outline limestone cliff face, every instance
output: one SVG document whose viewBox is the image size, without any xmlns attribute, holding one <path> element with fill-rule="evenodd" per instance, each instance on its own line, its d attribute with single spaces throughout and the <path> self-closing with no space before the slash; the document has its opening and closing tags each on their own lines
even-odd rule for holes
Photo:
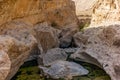
<svg viewBox="0 0 120 80">
<path fill-rule="evenodd" d="M 98 1 L 95 6 L 93 12 L 91 24 L 91 26 L 95 26 L 100 25 L 104 23 L 107 24 L 111 24 L 109 23 L 120 21 L 120 0 L 98 0 Z"/>
<path fill-rule="evenodd" d="M 96 0 L 72 0 L 75 2 L 76 8 L 76 13 L 79 17 L 79 15 L 87 15 L 91 16 L 92 15 L 92 11 L 94 4 L 98 1 Z M 83 16 L 83 17 L 84 17 L 85 16 Z"/>
<path fill-rule="evenodd" d="M 96 0 L 72 0 L 75 2 L 76 8 L 76 15 L 77 15 L 79 19 L 91 19 L 92 13 L 92 11 L 96 2 L 98 1 Z"/>
<path fill-rule="evenodd" d="M 79 20 L 79 24 L 82 26 L 88 26 L 90 24 L 92 17 L 92 13 L 95 3 L 96 5 L 97 0 L 72 0 L 75 2 L 76 8 L 76 14 Z"/>
<path fill-rule="evenodd" d="M 75 15 L 75 9 L 74 2 L 69 0 L 58 0 L 60 1 L 56 0 L 1 0 L 0 3 L 0 25 L 1 25 L 9 21 L 17 19 L 21 19 L 25 22 L 32 24 L 35 24 L 41 22 L 47 21 L 53 23 L 54 23 L 59 26 L 63 26 L 72 22 L 76 22 L 77 20 L 76 16 Z"/>
</svg>

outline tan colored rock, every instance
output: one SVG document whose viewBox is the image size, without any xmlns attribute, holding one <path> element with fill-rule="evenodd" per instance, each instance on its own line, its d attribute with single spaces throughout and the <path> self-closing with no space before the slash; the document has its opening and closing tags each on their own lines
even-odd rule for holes
<svg viewBox="0 0 120 80">
<path fill-rule="evenodd" d="M 76 10 L 76 14 L 79 19 L 80 23 L 80 25 L 83 23 L 89 22 L 89 24 L 92 18 L 92 14 L 95 3 L 96 5 L 97 0 L 71 0 L 75 2 Z"/>
<path fill-rule="evenodd" d="M 118 0 L 98 0 L 96 4 L 95 5 L 93 12 L 91 24 L 91 26 L 96 26 L 104 24 L 111 24 L 113 22 L 120 21 L 120 8 L 119 4 L 120 6 L 120 1 Z"/>
<path fill-rule="evenodd" d="M 34 25 L 32 24 L 36 24 L 40 22 L 47 21 L 52 23 L 56 23 L 59 27 L 60 28 L 65 25 L 70 23 L 78 21 L 77 20 L 77 18 L 75 14 L 75 7 L 74 2 L 73 2 L 69 0 L 59 0 L 61 1 L 55 0 L 2 0 L 0 3 L 0 25 L 1 25 L 7 22 L 12 20 L 19 19 L 23 20 L 25 22 Z"/>
<path fill-rule="evenodd" d="M 5 80 L 10 80 L 15 74 L 19 68 L 24 62 L 28 56 L 29 56 L 30 52 L 36 44 L 36 40 L 35 39 L 32 35 L 32 33 L 34 34 L 33 30 L 32 29 L 34 26 L 35 25 L 46 21 L 52 25 L 52 27 L 56 27 L 56 28 L 63 29 L 65 26 L 70 24 L 71 23 L 75 23 L 77 22 L 77 18 L 75 14 L 75 7 L 74 2 L 73 2 L 69 0 L 59 0 L 61 1 L 55 0 L 0 0 L 0 36 L 3 35 L 5 35 L 5 39 L 8 38 L 8 42 L 4 42 L 4 39 L 0 38 L 0 40 L 3 40 L 3 42 L 0 42 L 1 45 L 4 45 L 2 49 L 0 51 L 3 50 L 3 52 L 6 57 L 8 56 L 8 59 L 10 59 L 11 66 L 9 70 L 11 70 L 6 72 L 5 71 L 5 75 L 3 78 L 7 77 L 6 78 Z M 49 35 L 47 32 L 45 33 L 41 36 L 43 41 L 47 42 L 47 48 L 45 43 L 45 46 L 44 43 L 38 45 L 42 45 L 43 49 L 47 49 L 55 47 L 59 43 L 56 41 L 58 41 L 56 37 L 57 37 L 57 34 L 55 34 L 52 28 L 48 28 L 51 30 Z M 46 39 L 49 38 L 50 38 L 50 40 Z M 41 49 L 41 46 L 38 47 Z M 52 44 L 48 44 L 50 43 L 52 43 Z M 43 36 L 44 34 L 44 38 Z M 54 25 L 55 23 L 55 26 Z M 49 40 L 49 43 L 48 42 Z M 56 43 L 53 43 L 54 42 Z M 2 52 L 1 53 L 2 55 Z M 6 55 L 7 53 L 7 56 Z M 9 60 L 8 61 L 9 63 Z M 9 64 L 8 65 L 9 67 Z"/>
<path fill-rule="evenodd" d="M 9 72 L 8 74 L 2 73 L 6 75 L 6 79 L 3 80 L 10 80 L 15 74 L 19 68 L 24 62 L 27 58 L 29 56 L 30 52 L 36 44 L 36 40 L 32 35 L 31 29 L 29 25 L 25 24 L 24 22 L 16 21 L 11 21 L 13 22 L 6 23 L 6 24 L 1 26 L 0 29 L 1 33 L 0 31 L 0 35 L 4 35 L 0 37 L 0 49 L 4 51 L 7 55 L 10 60 L 9 60 L 11 64 L 10 67 Z M 9 64 L 8 65 L 9 67 Z"/>
<path fill-rule="evenodd" d="M 97 1 L 98 0 L 71 0 L 75 2 L 76 10 L 76 14 L 78 18 L 79 21 L 78 22 L 79 28 L 82 29 L 82 28 L 87 27 L 90 25 L 92 17 L 93 10 L 95 5 Z"/>
<path fill-rule="evenodd" d="M 35 44 L 34 38 L 33 40 L 32 38 L 28 40 L 28 44 L 27 42 L 16 41 L 14 44 L 16 45 L 11 45 L 13 46 L 9 49 L 8 53 L 9 53 L 10 60 L 11 58 L 11 64 L 12 62 L 11 66 L 10 71 L 7 77 L 6 76 L 6 80 L 10 80 L 16 73 L 20 67 L 25 61 L 28 57 L 30 53 L 30 52 L 33 48 L 33 47 Z"/>
<path fill-rule="evenodd" d="M 27 37 L 30 39 L 25 39 L 28 41 L 25 42 L 17 40 L 14 41 L 16 42 L 12 41 L 14 42 L 13 45 L 12 44 L 8 51 L 9 54 L 8 54 L 10 58 L 12 64 L 11 65 L 10 71 L 6 79 L 7 80 L 8 80 L 13 77 L 18 70 L 19 68 L 24 62 L 28 57 L 30 53 L 30 52 L 33 48 L 33 47 L 35 44 L 36 43 L 34 38 L 32 37 Z"/>
<path fill-rule="evenodd" d="M 84 15 L 83 18 L 86 14 L 87 15 L 91 16 L 92 15 L 92 11 L 96 2 L 98 1 L 96 0 L 71 0 L 75 2 L 76 8 L 76 12 L 77 16 L 82 15 Z"/>
<path fill-rule="evenodd" d="M 11 64 L 8 54 L 4 51 L 2 50 L 0 50 L 0 80 L 5 80 L 5 79 L 7 76 L 10 70 Z"/>
<path fill-rule="evenodd" d="M 101 64 L 99 65 L 103 67 L 103 68 L 106 72 L 106 73 L 110 75 L 111 79 L 112 80 L 119 80 L 120 78 L 120 60 L 119 62 L 120 58 L 120 25 L 119 24 L 115 24 L 107 26 L 102 26 L 90 28 L 86 28 L 83 32 L 77 33 L 80 35 L 82 35 L 77 37 L 81 39 L 80 37 L 82 36 L 82 38 L 84 38 L 78 42 L 77 40 L 76 44 L 80 44 L 78 46 L 82 49 L 79 51 L 81 51 L 85 53 L 95 60 Z M 81 58 L 81 55 L 78 54 L 82 54 L 85 55 L 82 53 L 77 53 L 73 55 L 75 56 L 73 57 L 77 56 L 75 57 Z M 85 38 L 86 39 L 84 43 L 84 41 L 81 41 Z M 87 36 L 87 40 L 86 38 Z M 93 60 L 92 62 L 94 62 Z M 87 57 L 86 58 L 87 60 Z"/>
</svg>

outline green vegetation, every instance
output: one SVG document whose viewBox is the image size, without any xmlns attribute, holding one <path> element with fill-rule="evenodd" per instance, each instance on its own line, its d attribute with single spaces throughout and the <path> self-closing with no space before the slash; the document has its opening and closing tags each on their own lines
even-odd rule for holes
<svg viewBox="0 0 120 80">
<path fill-rule="evenodd" d="M 14 76 L 12 80 L 42 80 L 40 76 L 40 72 L 38 66 L 37 68 L 37 63 L 34 59 L 33 61 L 30 61 L 26 63 L 22 66 L 21 67 L 18 72 L 15 76 L 15 78 Z"/>
<path fill-rule="evenodd" d="M 111 80 L 109 76 L 105 73 L 105 71 L 98 67 L 94 65 L 87 63 L 81 62 L 82 67 L 83 65 L 88 71 L 89 69 L 89 74 L 88 75 L 75 77 L 73 80 Z M 77 63 L 79 63 L 78 61 Z"/>
<path fill-rule="evenodd" d="M 27 62 L 22 66 L 21 67 L 18 72 L 13 78 L 13 79 L 10 80 L 54 80 L 49 78 L 48 78 L 42 75 L 41 76 L 42 70 L 41 72 L 37 66 L 37 61 L 35 60 Z M 110 80 L 109 76 L 101 69 L 98 67 L 94 65 L 86 63 L 75 61 L 75 62 L 79 63 L 91 72 L 88 74 L 89 75 L 74 77 L 74 79 L 72 80 Z M 65 80 L 63 79 L 58 79 L 61 80 Z"/>
<path fill-rule="evenodd" d="M 90 22 L 85 22 L 87 23 L 82 22 L 80 23 L 79 24 L 79 30 L 82 31 L 82 30 L 90 25 Z"/>
</svg>

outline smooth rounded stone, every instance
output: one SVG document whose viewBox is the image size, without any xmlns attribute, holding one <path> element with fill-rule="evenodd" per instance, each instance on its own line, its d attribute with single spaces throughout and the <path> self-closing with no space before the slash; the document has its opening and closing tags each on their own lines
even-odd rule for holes
<svg viewBox="0 0 120 80">
<path fill-rule="evenodd" d="M 44 66 L 48 66 L 53 65 L 51 64 L 57 61 L 62 60 L 64 60 L 62 61 L 66 60 L 68 55 L 65 53 L 65 51 L 59 48 L 53 48 L 55 49 L 48 50 L 46 54 L 43 55 L 43 62 Z"/>
<path fill-rule="evenodd" d="M 50 76 L 51 78 L 56 79 L 62 78 L 67 79 L 72 79 L 73 76 L 77 76 L 86 75 L 89 73 L 88 70 L 87 70 L 80 65 L 76 63 L 72 62 L 64 61 L 56 61 L 55 63 L 51 65 L 52 66 L 48 68 L 42 67 L 40 66 L 41 69 L 43 69 L 44 73 Z"/>
</svg>

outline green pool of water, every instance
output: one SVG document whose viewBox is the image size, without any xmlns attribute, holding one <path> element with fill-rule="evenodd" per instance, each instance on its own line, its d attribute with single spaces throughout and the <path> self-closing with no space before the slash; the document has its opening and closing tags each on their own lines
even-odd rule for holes
<svg viewBox="0 0 120 80">
<path fill-rule="evenodd" d="M 38 65 L 36 60 L 32 60 L 34 61 L 25 62 L 23 66 L 20 66 L 22 67 L 18 70 L 17 74 L 10 80 L 54 80 L 49 78 L 48 78 L 42 75 L 41 74 L 40 76 L 41 72 L 38 67 L 37 65 Z M 98 67 L 94 65 L 86 63 L 80 62 L 81 65 L 85 67 L 85 68 L 89 70 L 89 74 L 84 76 L 78 76 L 74 77 L 74 79 L 72 80 L 110 80 L 109 76 L 101 69 Z M 65 80 L 63 79 L 58 79 L 61 80 Z M 78 61 L 77 63 L 79 63 Z"/>
</svg>

